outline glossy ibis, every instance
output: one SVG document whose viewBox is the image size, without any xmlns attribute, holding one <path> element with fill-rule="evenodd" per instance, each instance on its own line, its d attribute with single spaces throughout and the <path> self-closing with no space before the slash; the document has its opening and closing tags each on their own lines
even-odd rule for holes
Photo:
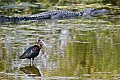
<svg viewBox="0 0 120 80">
<path fill-rule="evenodd" d="M 37 43 L 37 45 L 34 45 L 28 48 L 20 57 L 20 59 L 26 59 L 24 58 L 30 59 L 30 65 L 31 63 L 31 58 L 32 60 L 32 64 L 34 60 L 34 58 L 38 56 L 40 51 L 42 47 L 42 43 L 43 44 L 46 46 L 45 44 L 40 37 L 37 37 L 36 41 Z"/>
</svg>

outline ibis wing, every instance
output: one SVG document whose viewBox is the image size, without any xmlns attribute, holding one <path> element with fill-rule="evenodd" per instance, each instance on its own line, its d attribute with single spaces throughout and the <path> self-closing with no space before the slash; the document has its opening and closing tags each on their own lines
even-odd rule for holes
<svg viewBox="0 0 120 80">
<path fill-rule="evenodd" d="M 34 54 L 34 48 L 33 50 L 34 46 L 32 46 L 28 48 L 20 57 L 20 59 L 28 58 L 33 52 Z"/>
</svg>

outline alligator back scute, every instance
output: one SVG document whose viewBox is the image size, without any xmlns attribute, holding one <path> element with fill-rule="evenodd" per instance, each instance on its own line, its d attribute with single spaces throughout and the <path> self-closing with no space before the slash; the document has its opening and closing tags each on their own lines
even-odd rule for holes
<svg viewBox="0 0 120 80">
<path fill-rule="evenodd" d="M 51 19 L 64 19 L 73 18 L 78 16 L 80 15 L 74 12 L 69 12 L 67 13 L 57 14 L 51 17 Z"/>
</svg>

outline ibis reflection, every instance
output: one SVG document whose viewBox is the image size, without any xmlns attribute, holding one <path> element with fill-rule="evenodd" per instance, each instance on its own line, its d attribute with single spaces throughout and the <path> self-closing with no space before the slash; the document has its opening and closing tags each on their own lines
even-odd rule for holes
<svg viewBox="0 0 120 80">
<path fill-rule="evenodd" d="M 37 76 L 41 76 L 41 75 L 37 67 L 33 65 L 34 66 L 30 66 L 22 67 L 19 69 L 29 76 L 34 76 L 32 77 Z"/>
</svg>

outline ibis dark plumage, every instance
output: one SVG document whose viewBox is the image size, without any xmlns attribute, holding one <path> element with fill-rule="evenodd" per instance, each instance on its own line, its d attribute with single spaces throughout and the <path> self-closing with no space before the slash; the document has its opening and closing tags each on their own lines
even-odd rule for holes
<svg viewBox="0 0 120 80">
<path fill-rule="evenodd" d="M 34 59 L 34 58 L 38 56 L 40 51 L 42 47 L 42 44 L 46 45 L 45 44 L 40 37 L 37 37 L 37 41 L 36 39 L 37 44 L 30 47 L 20 56 L 20 59 L 26 59 L 24 58 L 30 59 L 31 62 L 31 58 L 33 63 Z"/>
</svg>

